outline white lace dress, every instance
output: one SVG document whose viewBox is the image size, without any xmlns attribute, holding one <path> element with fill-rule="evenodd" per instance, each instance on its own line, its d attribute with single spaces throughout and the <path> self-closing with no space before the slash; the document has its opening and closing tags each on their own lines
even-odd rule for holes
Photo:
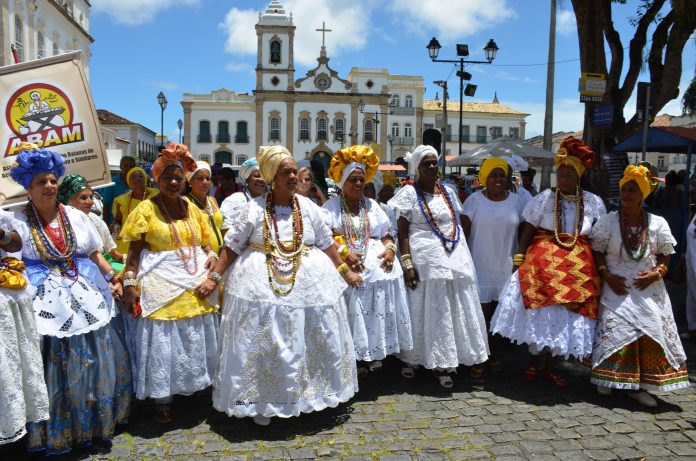
<svg viewBox="0 0 696 461">
<path fill-rule="evenodd" d="M 686 260 L 687 284 L 686 313 L 688 328 L 691 331 L 696 331 L 696 217 L 693 216 L 687 228 L 686 237 L 686 251 L 685 256 Z"/>
<path fill-rule="evenodd" d="M 265 253 L 256 249 L 263 246 L 263 223 L 266 205 L 265 196 L 255 198 L 236 216 L 225 236 L 225 245 L 239 255 L 227 272 L 223 297 L 223 312 L 220 330 L 220 366 L 214 383 L 213 406 L 231 416 L 242 417 L 261 415 L 269 417 L 289 417 L 333 407 L 350 399 L 358 389 L 354 347 L 348 323 L 343 295 L 346 285 L 329 258 L 322 250 L 333 244 L 332 233 L 324 221 L 323 211 L 307 198 L 298 195 L 302 215 L 304 244 L 309 248 L 301 259 L 294 288 L 287 296 L 275 293 L 269 284 Z M 280 241 L 292 241 L 291 208 L 275 207 Z M 289 285 L 279 285 L 285 291 Z"/>
<path fill-rule="evenodd" d="M 522 221 L 523 201 L 516 193 L 510 193 L 506 199 L 501 201 L 491 201 L 480 191 L 470 196 L 463 204 L 463 214 L 468 217 L 471 222 L 470 232 L 467 240 L 475 267 L 480 299 L 483 304 L 498 300 L 500 293 L 509 279 L 512 272 L 512 256 L 517 249 L 519 223 Z"/>
<path fill-rule="evenodd" d="M 46 385 L 44 380 L 42 359 L 39 344 L 39 338 L 32 308 L 32 291 L 30 287 L 19 290 L 0 287 L 0 444 L 11 443 L 23 437 L 26 432 L 26 423 L 48 419 L 48 410 L 49 406 Z M 7 232 L 14 230 L 16 226 L 10 213 L 0 210 L 0 227 Z M 7 255 L 0 249 L 0 261 Z"/>
<path fill-rule="evenodd" d="M 366 198 L 367 214 L 371 236 L 364 262 L 365 270 L 360 274 L 364 283 L 358 288 L 350 287 L 344 292 L 348 309 L 348 317 L 355 346 L 356 359 L 364 361 L 380 360 L 389 355 L 412 349 L 413 345 L 407 295 L 403 279 L 403 272 L 397 260 L 389 273 L 380 266 L 382 260 L 377 257 L 386 251 L 381 239 L 388 235 L 393 236 L 389 219 L 376 201 Z M 344 234 L 341 214 L 340 197 L 336 196 L 327 201 L 323 206 L 327 213 L 328 224 L 335 234 Z M 354 226 L 358 226 L 360 217 L 352 217 Z"/>
<path fill-rule="evenodd" d="M 446 252 L 440 240 L 431 229 L 419 205 L 414 186 L 408 185 L 400 189 L 389 202 L 397 218 L 403 217 L 409 221 L 410 250 L 414 267 L 419 277 L 419 282 L 415 290 L 407 289 L 414 345 L 413 350 L 400 353 L 399 357 L 406 363 L 423 366 L 428 369 L 453 369 L 462 364 L 469 366 L 487 361 L 489 352 L 485 322 L 480 304 L 474 267 L 468 247 L 460 227 L 460 240 L 451 253 Z M 450 212 L 442 195 L 424 195 L 434 218 L 441 230 L 449 236 L 453 228 Z M 458 221 L 462 211 L 460 202 L 455 192 L 447 188 L 448 194 Z"/>
<path fill-rule="evenodd" d="M 225 230 L 229 229 L 236 218 L 248 204 L 251 198 L 246 191 L 236 192 L 225 198 L 220 206 L 220 211 L 223 216 L 223 222 L 220 228 Z"/>
<path fill-rule="evenodd" d="M 492 318 L 490 332 L 499 334 L 517 343 L 526 343 L 534 355 L 545 349 L 555 356 L 574 356 L 580 358 L 591 355 L 596 321 L 576 313 L 561 305 L 546 306 L 542 308 L 526 309 L 523 302 L 518 273 L 515 272 L 501 293 L 498 306 Z M 538 228 L 554 231 L 554 191 L 547 189 L 533 198 L 523 211 L 523 219 Z M 588 236 L 594 222 L 606 213 L 606 209 L 600 197 L 583 190 L 583 218 L 580 234 Z M 562 201 L 563 229 L 574 229 L 575 217 L 575 202 Z"/>
<path fill-rule="evenodd" d="M 639 290 L 632 285 L 633 278 L 640 272 L 652 270 L 657 263 L 656 255 L 673 255 L 676 242 L 665 219 L 656 215 L 650 215 L 649 226 L 649 245 L 645 256 L 639 261 L 634 261 L 628 257 L 623 246 L 618 212 L 611 212 L 599 220 L 592 230 L 591 239 L 593 250 L 606 253 L 606 268 L 613 274 L 625 277 L 629 285 L 628 295 L 618 295 L 605 284 L 600 301 L 600 313 L 592 356 L 593 367 L 597 367 L 614 353 L 645 335 L 660 345 L 668 362 L 673 368 L 678 369 L 686 362 L 686 356 L 679 337 L 673 315 L 670 299 L 662 280 L 653 283 L 643 290 Z M 662 386 L 660 390 L 671 390 L 689 385 L 687 380 L 671 387 Z"/>
</svg>

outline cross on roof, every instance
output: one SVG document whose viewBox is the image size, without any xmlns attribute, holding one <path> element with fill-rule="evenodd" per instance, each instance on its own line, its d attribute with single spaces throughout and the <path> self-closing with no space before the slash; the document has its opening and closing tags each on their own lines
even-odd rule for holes
<svg viewBox="0 0 696 461">
<path fill-rule="evenodd" d="M 316 29 L 316 31 L 318 31 L 322 32 L 322 47 L 325 47 L 325 34 L 326 32 L 330 32 L 333 30 L 329 29 L 326 29 L 325 26 L 325 22 L 322 22 L 322 28 L 320 29 Z"/>
</svg>

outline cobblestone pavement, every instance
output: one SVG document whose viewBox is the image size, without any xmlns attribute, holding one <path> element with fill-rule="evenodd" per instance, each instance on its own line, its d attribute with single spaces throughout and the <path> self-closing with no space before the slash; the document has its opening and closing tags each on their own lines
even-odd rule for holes
<svg viewBox="0 0 696 461">
<path fill-rule="evenodd" d="M 509 346 L 506 351 L 505 370 L 495 374 L 487 373 L 484 381 L 473 382 L 462 369 L 455 379 L 455 387 L 449 391 L 440 388 L 433 376 L 420 369 L 412 381 L 401 378 L 397 360 L 386 360 L 384 368 L 360 382 L 360 393 L 345 406 L 286 420 L 274 419 L 269 427 L 259 428 L 249 419 L 232 419 L 212 409 L 209 390 L 189 397 L 176 397 L 173 408 L 175 422 L 164 427 L 151 422 L 151 405 L 139 403 L 134 410 L 130 423 L 121 430 L 110 445 L 75 451 L 63 459 L 124 460 L 176 459 L 189 461 L 220 460 L 232 461 L 324 459 L 389 461 L 486 459 L 505 460 L 631 460 L 696 459 L 696 387 L 660 395 L 658 409 L 644 409 L 620 391 L 606 397 L 598 395 L 589 381 L 589 372 L 575 363 L 561 362 L 561 373 L 570 379 L 570 388 L 561 392 L 542 379 L 529 383 L 521 377 L 528 357 L 525 348 Z M 0 449 L 0 460 L 34 459 L 23 453 L 21 443 Z M 696 381 L 696 341 L 686 341 L 686 345 L 692 380 Z"/>
</svg>

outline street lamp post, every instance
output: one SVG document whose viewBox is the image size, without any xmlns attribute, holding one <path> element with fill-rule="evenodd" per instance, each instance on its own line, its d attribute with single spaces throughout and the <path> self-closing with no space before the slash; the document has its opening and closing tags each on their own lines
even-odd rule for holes
<svg viewBox="0 0 696 461">
<path fill-rule="evenodd" d="M 183 121 L 180 119 L 178 119 L 177 124 L 179 131 L 179 142 L 181 145 L 182 141 L 182 135 Z"/>
<path fill-rule="evenodd" d="M 375 144 L 377 141 L 377 134 L 379 126 L 380 121 L 379 119 L 379 115 L 391 115 L 393 112 L 389 112 L 383 113 L 385 112 L 374 111 L 375 131 Z M 363 100 L 359 100 L 358 105 L 359 113 L 363 113 L 365 108 L 365 104 Z M 393 98 L 389 103 L 390 110 L 397 106 L 395 106 L 395 101 Z"/>
<path fill-rule="evenodd" d="M 161 91 L 157 97 L 157 101 L 161 108 L 161 130 L 160 135 L 161 135 L 159 148 L 160 152 L 164 149 L 164 138 L 163 117 L 164 111 L 167 105 L 167 100 L 165 95 Z"/>
<path fill-rule="evenodd" d="M 464 70 L 465 64 L 491 64 L 495 58 L 499 48 L 493 39 L 490 39 L 484 49 L 486 61 L 480 61 L 466 60 L 463 58 L 469 55 L 468 45 L 464 44 L 457 44 L 457 55 L 459 58 L 455 60 L 441 60 L 437 59 L 441 46 L 437 39 L 433 37 L 427 46 L 428 51 L 432 62 L 439 62 L 457 64 L 458 68 L 457 75 L 460 80 L 460 87 L 459 100 L 460 104 L 459 111 L 458 146 L 458 156 L 462 154 L 462 139 L 461 130 L 463 119 L 463 94 L 473 97 L 476 90 L 476 85 L 468 84 L 465 91 L 463 84 L 464 80 L 470 80 L 472 75 Z M 445 155 L 443 151 L 443 162 Z M 443 166 L 443 176 L 444 174 L 444 164 Z"/>
<path fill-rule="evenodd" d="M 390 134 L 388 135 L 387 136 L 387 140 L 389 144 L 390 149 L 389 154 L 390 152 L 389 159 L 391 162 L 393 159 L 393 143 L 395 139 L 396 138 L 392 135 Z"/>
<path fill-rule="evenodd" d="M 443 125 L 441 133 L 442 133 L 442 142 L 441 146 L 442 152 L 442 178 L 446 177 L 445 176 L 446 170 L 446 146 L 447 138 L 448 116 L 447 112 L 448 90 L 447 80 L 438 80 L 433 82 L 435 84 L 443 89 Z"/>
</svg>

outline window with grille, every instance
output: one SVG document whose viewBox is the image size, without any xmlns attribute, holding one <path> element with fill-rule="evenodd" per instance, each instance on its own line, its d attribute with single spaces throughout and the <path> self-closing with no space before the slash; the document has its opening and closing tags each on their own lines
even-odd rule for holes
<svg viewBox="0 0 696 461">
<path fill-rule="evenodd" d="M 406 137 L 408 138 L 412 137 L 412 127 L 411 123 L 406 123 L 404 126 L 404 137 Z"/>
<path fill-rule="evenodd" d="M 24 52 L 23 29 L 23 23 L 21 18 L 19 15 L 15 15 L 15 41 L 14 45 L 20 62 L 24 62 Z"/>
<path fill-rule="evenodd" d="M 237 128 L 235 138 L 235 143 L 249 143 L 248 133 L 247 129 L 248 125 L 246 121 L 239 121 L 235 124 Z"/>
<path fill-rule="evenodd" d="M 491 137 L 492 139 L 496 139 L 502 137 L 503 133 L 503 131 L 502 127 L 491 127 Z"/>
<path fill-rule="evenodd" d="M 281 44 L 279 41 L 275 40 L 270 43 L 270 62 L 273 63 L 281 63 Z"/>
<path fill-rule="evenodd" d="M 304 117 L 300 119 L 300 140 L 305 141 L 309 141 L 310 139 L 310 122 L 309 118 L 305 117 Z"/>
<path fill-rule="evenodd" d="M 342 119 L 336 119 L 334 125 L 334 132 L 335 140 L 340 142 L 344 141 L 345 128 L 344 127 L 344 120 Z"/>
<path fill-rule="evenodd" d="M 269 130 L 269 140 L 272 141 L 279 141 L 280 139 L 280 121 L 278 117 L 273 117 L 270 119 Z"/>
<path fill-rule="evenodd" d="M 413 106 L 413 98 L 411 95 L 407 95 L 405 98 L 405 107 L 410 108 L 414 107 Z"/>
<path fill-rule="evenodd" d="M 328 124 L 326 119 L 324 118 L 319 118 L 317 121 L 317 139 L 320 140 L 324 140 L 324 141 L 328 139 L 328 132 L 327 128 Z"/>
<path fill-rule="evenodd" d="M 37 58 L 41 59 L 45 57 L 45 45 L 44 36 L 43 32 L 39 31 L 37 34 Z"/>
<path fill-rule="evenodd" d="M 392 137 L 398 137 L 399 135 L 400 128 L 398 123 L 394 122 L 391 127 L 391 133 Z"/>
<path fill-rule="evenodd" d="M 519 139 L 519 128 L 509 128 L 509 136 L 514 139 Z"/>
<path fill-rule="evenodd" d="M 198 143 L 208 143 L 212 141 L 210 130 L 210 122 L 203 120 L 199 122 L 199 126 Z"/>
<path fill-rule="evenodd" d="M 216 142 L 221 143 L 230 143 L 229 127 L 229 123 L 226 121 L 218 121 L 218 130 Z"/>
<path fill-rule="evenodd" d="M 400 96 L 397 94 L 396 94 L 392 96 L 392 99 L 390 105 L 393 107 L 400 107 Z"/>
<path fill-rule="evenodd" d="M 374 142 L 374 125 L 373 120 L 365 120 L 364 127 L 364 142 L 368 143 L 370 142 Z"/>
</svg>

